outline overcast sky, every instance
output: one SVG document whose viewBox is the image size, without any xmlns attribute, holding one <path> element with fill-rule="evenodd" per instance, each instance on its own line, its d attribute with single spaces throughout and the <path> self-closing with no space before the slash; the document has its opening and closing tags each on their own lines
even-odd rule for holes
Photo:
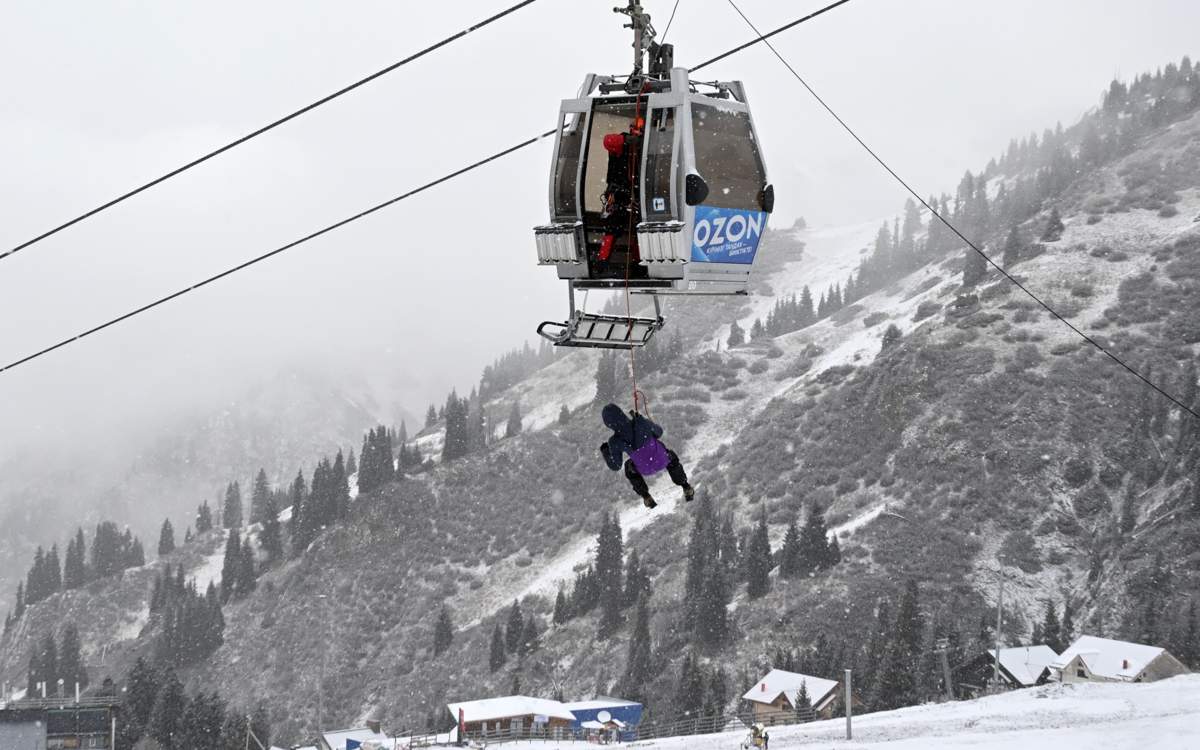
<svg viewBox="0 0 1200 750">
<path fill-rule="evenodd" d="M 31 444 L 63 423 L 109 435 L 188 409 L 216 404 L 246 385 L 294 364 L 342 373 L 395 376 L 414 412 L 454 384 L 468 389 L 484 363 L 531 336 L 538 320 L 564 317 L 565 292 L 551 270 L 536 267 L 530 227 L 544 222 L 550 146 L 545 142 L 0 378 L 0 448 Z M 13 359 L 550 128 L 560 99 L 573 95 L 585 71 L 627 73 L 630 41 L 609 0 L 541 0 L 529 8 L 189 173 L 0 263 L 0 360 Z M 55 3 L 7 1 L 0 38 L 4 88 L 0 118 L 0 248 L 6 248 L 496 11 L 510 0 L 458 0 L 453 3 L 264 1 Z M 1108 82 L 1199 52 L 1200 4 L 1189 0 L 1146 0 L 1136 3 L 1089 0 L 857 0 L 777 39 L 778 47 L 822 95 L 923 194 L 953 189 L 964 169 L 981 167 L 1016 135 L 1071 121 L 1096 101 Z M 730 57 L 702 76 L 745 80 L 777 194 L 777 225 L 803 214 L 812 225 L 858 221 L 897 211 L 905 197 L 829 119 L 764 48 Z M 687 66 L 748 39 L 749 32 L 724 0 L 683 0 L 670 34 L 678 63 Z M 741 7 L 764 31 L 815 9 L 820 1 L 740 0 Z M 661 32 L 673 0 L 644 0 Z"/>
</svg>

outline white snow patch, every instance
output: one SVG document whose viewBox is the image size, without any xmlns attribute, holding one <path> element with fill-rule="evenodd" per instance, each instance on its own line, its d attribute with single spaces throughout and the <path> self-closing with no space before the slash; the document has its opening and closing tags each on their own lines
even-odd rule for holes
<svg viewBox="0 0 1200 750">
<path fill-rule="evenodd" d="M 205 591 L 210 583 L 219 586 L 221 573 L 224 561 L 224 547 L 228 534 L 228 530 L 220 530 L 221 544 L 217 546 L 217 551 L 206 557 L 200 566 L 190 572 L 195 581 L 197 590 L 201 592 Z"/>
</svg>

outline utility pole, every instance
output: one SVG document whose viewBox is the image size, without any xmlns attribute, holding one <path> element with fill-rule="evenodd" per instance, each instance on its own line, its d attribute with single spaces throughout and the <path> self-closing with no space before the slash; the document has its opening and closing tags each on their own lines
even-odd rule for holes
<svg viewBox="0 0 1200 750">
<path fill-rule="evenodd" d="M 1000 689 L 1000 657 L 1001 635 L 1003 603 L 1004 577 L 1000 575 L 998 587 L 997 620 L 995 638 L 994 665 L 992 692 L 998 693 Z"/>
<path fill-rule="evenodd" d="M 846 721 L 846 740 L 852 740 L 852 713 L 853 709 L 852 690 L 852 670 L 846 669 L 844 672 L 844 698 Z"/>
</svg>

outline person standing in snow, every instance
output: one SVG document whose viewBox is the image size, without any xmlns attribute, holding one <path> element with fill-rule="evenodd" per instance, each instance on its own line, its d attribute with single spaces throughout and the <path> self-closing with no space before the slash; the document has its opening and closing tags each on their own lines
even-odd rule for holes
<svg viewBox="0 0 1200 750">
<path fill-rule="evenodd" d="M 628 453 L 629 459 L 624 461 L 625 475 L 648 509 L 657 505 L 650 493 L 645 477 L 654 475 L 665 469 L 674 483 L 683 488 L 685 502 L 694 499 L 694 490 L 676 453 L 665 446 L 659 440 L 663 434 L 662 427 L 640 414 L 631 412 L 627 415 L 619 406 L 609 403 L 602 409 L 602 417 L 605 425 L 614 432 L 600 447 L 600 451 L 608 467 L 615 472 L 621 468 L 623 455 Z"/>
</svg>

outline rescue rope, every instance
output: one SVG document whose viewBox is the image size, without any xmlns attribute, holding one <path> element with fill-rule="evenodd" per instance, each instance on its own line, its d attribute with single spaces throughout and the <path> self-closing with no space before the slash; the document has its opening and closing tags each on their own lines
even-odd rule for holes
<svg viewBox="0 0 1200 750">
<path fill-rule="evenodd" d="M 632 258 L 636 241 L 634 222 L 634 195 L 636 191 L 638 157 L 644 145 L 644 128 L 638 123 L 641 119 L 641 100 L 649 84 L 643 83 L 635 100 L 635 116 L 633 122 L 634 132 L 638 139 L 638 148 L 630 150 L 626 157 L 629 161 L 630 189 L 628 212 L 628 228 L 624 286 L 628 324 L 627 337 L 631 339 L 634 326 L 631 308 L 630 273 Z M 646 396 L 637 388 L 636 357 L 634 346 L 629 346 L 629 367 L 632 390 L 632 396 L 634 415 L 639 414 L 639 394 L 644 402 Z M 647 416 L 649 416 L 649 410 L 647 405 Z"/>
</svg>

